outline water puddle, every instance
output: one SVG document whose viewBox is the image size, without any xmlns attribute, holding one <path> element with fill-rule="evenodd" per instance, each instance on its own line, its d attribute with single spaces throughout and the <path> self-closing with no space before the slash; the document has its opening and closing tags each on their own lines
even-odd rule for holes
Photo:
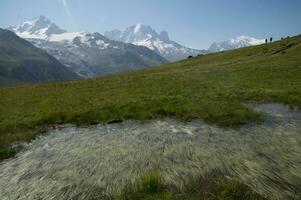
<svg viewBox="0 0 301 200">
<path fill-rule="evenodd" d="M 134 181 L 138 177 L 150 170 L 159 170 L 163 175 L 167 183 L 179 188 L 192 177 L 196 177 L 216 169 L 222 169 L 251 186 L 260 193 L 272 199 L 286 199 L 295 195 L 300 195 L 301 181 L 301 111 L 292 110 L 285 106 L 277 104 L 263 104 L 255 107 L 256 110 L 263 112 L 266 118 L 266 123 L 259 125 L 245 126 L 238 129 L 223 128 L 206 124 L 200 121 L 184 123 L 173 120 L 156 120 L 143 123 L 136 121 L 126 121 L 118 124 L 100 125 L 87 128 L 77 128 L 73 126 L 67 126 L 51 131 L 45 136 L 39 138 L 28 145 L 25 151 L 19 153 L 17 157 L 0 163 L 0 199 L 4 200 L 57 199 L 86 199 L 101 198 L 108 194 L 114 194 L 130 181 Z"/>
</svg>

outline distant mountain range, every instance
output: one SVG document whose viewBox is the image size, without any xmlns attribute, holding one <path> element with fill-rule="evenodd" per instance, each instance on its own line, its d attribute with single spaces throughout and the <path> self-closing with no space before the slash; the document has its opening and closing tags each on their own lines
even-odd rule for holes
<svg viewBox="0 0 301 200">
<path fill-rule="evenodd" d="M 163 64 L 169 61 L 177 61 L 191 56 L 235 49 L 264 43 L 264 40 L 262 40 L 247 36 L 240 36 L 236 38 L 220 42 L 214 42 L 208 50 L 199 50 L 186 47 L 170 39 L 168 33 L 165 31 L 158 33 L 152 27 L 141 24 L 137 24 L 129 27 L 124 31 L 116 30 L 105 32 L 104 36 L 98 33 L 80 32 L 68 32 L 58 26 L 45 17 L 41 16 L 31 20 L 27 21 L 18 26 L 7 28 L 13 31 L 19 36 L 27 40 L 36 46 L 44 50 L 54 57 L 81 77 L 92 77 L 101 75 L 105 75 L 145 68 L 151 66 Z"/>
<path fill-rule="evenodd" d="M 16 27 L 9 27 L 9 30 L 11 30 L 21 37 L 26 39 L 36 46 L 45 50 L 56 58 L 62 63 L 71 69 L 79 75 L 83 77 L 91 77 L 101 75 L 107 75 L 119 72 L 134 70 L 156 65 L 159 65 L 167 62 L 167 60 L 148 48 L 111 40 L 98 33 L 80 32 L 67 32 L 59 27 L 44 16 L 40 16 L 40 17 L 27 21 Z"/>
<path fill-rule="evenodd" d="M 208 52 L 216 52 L 229 50 L 246 47 L 250 46 L 259 45 L 265 43 L 265 39 L 257 39 L 253 37 L 247 36 L 240 36 L 226 41 L 216 42 L 215 42 L 209 47 Z"/>
<path fill-rule="evenodd" d="M 199 50 L 188 48 L 175 42 L 170 39 L 168 34 L 165 30 L 158 34 L 152 27 L 148 26 L 139 23 L 129 27 L 124 31 L 117 30 L 107 31 L 104 35 L 108 38 L 112 40 L 120 41 L 125 43 L 129 43 L 140 46 L 145 46 L 159 54 L 165 58 L 169 61 L 175 61 L 187 58 L 189 56 L 195 56 L 201 54 L 208 53 L 204 50 Z"/>
<path fill-rule="evenodd" d="M 14 33 L 8 30 L 0 29 L 0 85 L 7 84 L 11 84 L 29 82 L 40 82 L 51 81 L 70 80 L 79 79 L 79 76 L 63 65 L 53 57 L 48 54 L 44 51 L 36 47 L 29 42 L 19 37 Z"/>
<path fill-rule="evenodd" d="M 149 49 L 153 50 L 165 58 L 170 61 L 175 61 L 184 59 L 190 56 L 195 56 L 201 54 L 213 53 L 216 52 L 229 50 L 261 44 L 266 41 L 263 39 L 257 39 L 253 37 L 247 36 L 241 36 L 225 41 L 218 42 L 214 42 L 207 50 L 199 50 L 186 47 L 175 42 L 170 39 L 168 34 L 165 30 L 160 33 L 156 32 L 152 27 L 138 23 L 138 24 L 128 27 L 125 31 L 115 30 L 105 32 L 105 36 L 110 39 L 127 43 L 135 44 L 135 45 L 148 47 Z"/>
</svg>

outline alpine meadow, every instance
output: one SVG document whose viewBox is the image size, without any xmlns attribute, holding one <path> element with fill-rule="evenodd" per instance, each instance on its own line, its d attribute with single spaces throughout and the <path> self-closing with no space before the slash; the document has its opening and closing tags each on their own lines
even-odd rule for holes
<svg viewBox="0 0 301 200">
<path fill-rule="evenodd" d="M 300 23 L 297 19 L 285 24 L 280 18 L 290 20 L 294 16 L 300 19 L 300 3 L 296 1 L 286 2 L 275 1 L 259 2 L 217 2 L 202 1 L 202 9 L 200 2 L 193 0 L 186 2 L 180 0 L 171 5 L 156 0 L 148 1 L 114 1 L 119 7 L 107 0 L 83 2 L 79 1 L 45 1 L 43 5 L 33 0 L 29 1 L 36 6 L 18 5 L 16 0 L 4 1 L 0 5 L 0 63 L 0 199 L 7 200 L 63 199 L 136 200 L 297 200 L 301 198 L 301 37 Z M 196 18 L 184 24 L 178 11 L 188 8 L 194 12 L 199 6 L 203 13 L 196 12 Z M 219 9 L 221 18 L 212 17 L 207 21 L 203 19 L 208 10 Z M 168 7 L 175 20 L 165 24 L 164 12 Z M 275 14 L 270 10 L 263 12 L 269 5 L 281 14 L 274 22 L 269 16 Z M 154 27 L 140 23 L 129 25 L 138 20 L 149 22 L 153 20 Z M 163 25 L 174 31 L 171 35 L 166 31 L 157 32 Z M 225 23 L 238 23 L 234 29 L 225 28 Z M 17 10 L 24 14 L 11 14 L 12 8 Z M 96 10 L 107 6 L 102 15 Z M 226 11 L 235 8 L 242 10 L 231 13 Z M 116 17 L 108 10 L 114 6 Z M 182 38 L 184 33 L 189 33 L 192 37 Z M 149 9 L 156 9 L 157 15 L 151 13 Z M 75 31 L 80 27 L 90 31 Z M 73 31 L 67 31 L 59 27 L 64 26 Z M 242 24 L 243 19 L 248 20 L 249 24 Z M 56 24 L 44 16 L 49 15 Z M 191 13 L 183 11 L 187 16 L 192 17 Z M 206 30 L 196 26 L 201 23 Z M 230 40 L 227 35 L 237 35 Z M 257 19 L 265 16 L 264 22 Z M 99 23 L 92 22 L 93 16 Z M 202 45 L 210 45 L 206 50 Z M 32 15 L 39 16 L 28 20 Z"/>
</svg>

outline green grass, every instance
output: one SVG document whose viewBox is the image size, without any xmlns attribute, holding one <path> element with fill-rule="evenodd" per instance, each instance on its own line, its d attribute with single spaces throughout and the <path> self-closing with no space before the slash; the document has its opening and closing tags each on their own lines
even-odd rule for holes
<svg viewBox="0 0 301 200">
<path fill-rule="evenodd" d="M 172 194 L 170 193 L 165 185 L 161 176 L 159 173 L 150 173 L 140 178 L 137 182 L 133 184 L 129 184 L 117 197 L 116 199 L 119 200 L 171 200 L 172 198 Z"/>
<path fill-rule="evenodd" d="M 253 103 L 270 102 L 278 102 L 301 107 L 301 35 L 273 43 L 225 52 L 207 55 L 134 72 L 100 78 L 69 82 L 11 87 L 4 87 L 0 89 L 0 149 L 4 158 L 14 154 L 7 152 L 11 145 L 24 141 L 28 141 L 34 138 L 44 130 L 47 125 L 54 124 L 72 123 L 83 125 L 127 119 L 147 119 L 165 117 L 170 117 L 182 120 L 189 120 L 199 118 L 207 122 L 225 126 L 234 126 L 244 124 L 248 122 L 257 122 L 261 121 L 261 115 L 252 111 L 248 105 Z"/>
<path fill-rule="evenodd" d="M 246 185 L 240 182 L 233 180 L 228 179 L 222 176 L 218 177 L 220 178 L 210 176 L 197 181 L 193 181 L 186 186 L 187 191 L 173 191 L 166 185 L 164 183 L 162 176 L 158 173 L 150 173 L 143 176 L 133 184 L 129 184 L 121 193 L 117 195 L 117 200 L 267 200 L 267 199 L 253 191 Z"/>
</svg>

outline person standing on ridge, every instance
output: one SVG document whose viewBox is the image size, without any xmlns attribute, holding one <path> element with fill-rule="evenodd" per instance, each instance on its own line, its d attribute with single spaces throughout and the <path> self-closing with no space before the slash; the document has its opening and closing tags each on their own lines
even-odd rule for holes
<svg viewBox="0 0 301 200">
<path fill-rule="evenodd" d="M 272 36 L 271 38 L 270 36 L 270 42 L 274 41 L 273 40 Z"/>
</svg>

